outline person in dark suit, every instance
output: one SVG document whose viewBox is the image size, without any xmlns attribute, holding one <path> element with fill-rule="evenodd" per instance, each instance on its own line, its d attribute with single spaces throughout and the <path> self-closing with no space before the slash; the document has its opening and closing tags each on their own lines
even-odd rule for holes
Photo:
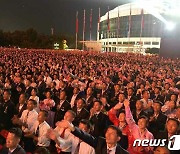
<svg viewBox="0 0 180 154">
<path fill-rule="evenodd" d="M 63 119 L 66 112 L 71 109 L 70 103 L 66 100 L 66 96 L 67 98 L 66 93 L 65 91 L 61 91 L 59 101 L 60 102 L 55 105 L 55 117 L 54 121 L 56 125 L 56 122 L 61 121 Z"/>
<path fill-rule="evenodd" d="M 151 93 L 151 97 L 154 101 L 155 100 L 162 102 L 164 105 L 164 97 L 160 94 L 161 92 L 161 87 L 155 87 L 154 91 Z"/>
<path fill-rule="evenodd" d="M 27 103 L 26 105 L 27 98 L 25 93 L 22 93 L 19 98 L 19 102 L 16 106 L 16 114 L 18 117 L 19 119 L 21 116 L 23 111 L 27 109 Z"/>
<path fill-rule="evenodd" d="M 133 119 L 135 120 L 136 124 L 139 118 L 140 117 L 144 115 L 145 116 L 147 116 L 147 114 L 143 109 L 143 102 L 141 100 L 137 100 L 136 103 L 136 109 L 132 111 Z"/>
<path fill-rule="evenodd" d="M 90 110 L 93 106 L 93 101 L 95 100 L 95 96 L 94 95 L 93 96 L 94 92 L 92 87 L 88 87 L 86 91 L 86 94 L 84 98 L 86 101 L 86 108 L 89 112 Z"/>
<path fill-rule="evenodd" d="M 108 126 L 108 127 L 105 134 L 105 138 L 100 136 L 96 137 L 94 137 L 91 135 L 83 131 L 71 124 L 67 121 L 64 120 L 58 124 L 61 127 L 68 128 L 70 129 L 72 134 L 78 137 L 83 141 L 90 145 L 91 146 L 95 148 L 95 152 L 98 154 L 110 154 L 110 152 L 117 154 L 128 154 L 128 152 L 121 147 L 118 143 L 118 141 L 120 141 L 122 134 L 121 130 L 115 126 L 113 125 Z"/>
<path fill-rule="evenodd" d="M 94 129 L 92 133 L 92 135 L 96 137 L 100 136 L 104 136 L 105 132 L 105 129 L 111 124 L 112 124 L 109 119 L 107 115 L 101 112 L 101 110 L 103 106 L 102 102 L 100 100 L 96 100 L 95 102 L 94 100 L 94 104 L 92 110 L 91 108 L 90 118 L 90 122 L 94 125 Z"/>
<path fill-rule="evenodd" d="M 79 122 L 83 119 L 88 119 L 89 117 L 89 113 L 85 107 L 85 100 L 81 98 L 80 97 L 77 101 L 77 103 L 75 107 L 74 106 L 73 110 L 76 114 L 76 116 L 73 122 L 74 125 L 77 126 L 78 126 Z"/>
<path fill-rule="evenodd" d="M 6 139 L 6 147 L 1 150 L 3 151 L 0 151 L 0 154 L 26 154 L 26 153 L 23 148 L 19 145 L 20 140 L 22 136 L 22 132 L 20 128 L 11 128 L 9 131 L 9 132 Z"/>
<path fill-rule="evenodd" d="M 13 102 L 12 102 L 10 98 L 11 98 L 11 91 L 9 90 L 4 90 L 3 99 L 4 99 L 3 102 L 0 102 L 0 124 L 1 128 L 6 129 L 10 129 L 12 127 L 12 123 L 11 120 L 13 117 L 15 113 L 15 106 Z"/>
<path fill-rule="evenodd" d="M 27 97 L 28 100 L 31 95 L 31 92 L 33 88 L 32 89 L 30 80 L 26 79 L 25 82 L 25 93 Z"/>
<path fill-rule="evenodd" d="M 153 112 L 154 112 L 152 116 L 150 116 L 149 125 L 149 126 L 148 130 L 152 133 L 155 138 L 156 138 L 157 134 L 162 131 L 164 131 L 165 127 L 166 119 L 167 121 L 167 116 L 165 115 L 161 112 L 161 108 L 163 104 L 163 103 L 157 100 L 156 99 L 153 103 Z"/>
<path fill-rule="evenodd" d="M 168 143 L 171 139 L 172 142 L 171 137 L 174 135 L 180 135 L 178 132 L 179 125 L 179 121 L 177 119 L 173 118 L 169 118 L 166 123 L 166 130 L 157 134 L 157 139 L 166 139 L 166 140 L 165 144 L 168 145 Z M 180 152 L 180 150 L 176 150 L 176 151 L 174 150 L 169 151 L 172 153 L 170 154 L 179 154 Z"/>
<path fill-rule="evenodd" d="M 129 100 L 130 104 L 130 109 L 133 110 L 134 110 L 136 105 L 135 106 L 137 99 L 138 98 L 134 95 L 134 91 L 133 88 L 128 88 L 127 91 L 127 97 L 125 97 Z"/>
<path fill-rule="evenodd" d="M 46 84 L 43 79 L 43 77 L 41 74 L 38 78 L 38 82 L 39 82 L 37 87 L 38 89 L 39 97 L 41 101 L 45 99 L 45 95 L 44 95 L 46 88 Z"/>
</svg>

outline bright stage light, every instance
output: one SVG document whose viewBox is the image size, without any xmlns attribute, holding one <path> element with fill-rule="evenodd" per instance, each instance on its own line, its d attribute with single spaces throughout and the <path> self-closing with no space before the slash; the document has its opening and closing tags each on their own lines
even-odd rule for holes
<svg viewBox="0 0 180 154">
<path fill-rule="evenodd" d="M 171 22 L 167 22 L 166 25 L 166 29 L 171 31 L 172 30 L 175 28 L 175 23 Z"/>
</svg>

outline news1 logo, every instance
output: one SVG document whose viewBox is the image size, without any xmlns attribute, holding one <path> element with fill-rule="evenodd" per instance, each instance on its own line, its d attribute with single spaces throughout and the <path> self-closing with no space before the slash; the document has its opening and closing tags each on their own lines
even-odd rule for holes
<svg viewBox="0 0 180 154">
<path fill-rule="evenodd" d="M 166 141 L 168 140 L 164 139 L 149 139 L 151 140 L 147 139 L 141 140 L 140 139 L 136 139 L 133 144 L 134 148 L 136 146 L 141 146 L 145 147 L 152 146 L 150 147 L 157 146 L 164 146 L 166 145 Z M 180 150 L 180 135 L 174 135 L 172 136 L 171 136 L 168 142 L 168 149 L 171 150 Z"/>
</svg>

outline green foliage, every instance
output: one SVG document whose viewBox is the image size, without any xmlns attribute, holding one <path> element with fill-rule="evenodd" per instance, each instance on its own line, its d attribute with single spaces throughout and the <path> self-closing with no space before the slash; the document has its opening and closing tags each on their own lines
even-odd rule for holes
<svg viewBox="0 0 180 154">
<path fill-rule="evenodd" d="M 68 35 L 63 35 L 61 34 L 57 36 L 58 35 L 46 35 L 38 33 L 37 31 L 31 28 L 25 31 L 17 31 L 19 30 L 12 32 L 2 32 L 4 31 L 0 30 L 0 46 L 7 47 L 13 47 L 28 48 L 32 48 L 53 49 L 53 46 L 55 42 L 59 43 L 60 45 L 60 49 L 64 48 L 63 47 L 63 43 L 61 42 L 65 39 L 67 40 L 67 44 L 69 47 L 70 48 L 75 48 L 75 37 Z"/>
</svg>

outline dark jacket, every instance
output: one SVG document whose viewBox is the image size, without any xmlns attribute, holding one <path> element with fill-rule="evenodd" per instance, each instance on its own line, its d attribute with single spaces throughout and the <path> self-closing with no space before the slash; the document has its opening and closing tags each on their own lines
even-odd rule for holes
<svg viewBox="0 0 180 154">
<path fill-rule="evenodd" d="M 76 116 L 73 122 L 74 125 L 77 126 L 78 126 L 79 122 L 83 119 L 88 119 L 89 117 L 89 112 L 86 110 L 88 109 L 82 108 L 79 114 L 77 111 L 77 108 L 75 107 L 74 106 L 73 110 L 76 114 Z"/>
<path fill-rule="evenodd" d="M 55 114 L 55 118 L 54 122 L 56 123 L 57 121 L 61 121 L 63 119 L 66 112 L 71 109 L 70 103 L 69 103 L 66 99 L 58 110 L 57 107 L 59 103 L 55 105 L 56 110 Z"/>
<path fill-rule="evenodd" d="M 23 148 L 19 145 L 17 147 L 11 154 L 26 154 L 26 153 Z M 0 154 L 8 154 L 8 148 L 4 148 L 4 149 L 1 150 L 3 151 L 0 151 Z"/>
<path fill-rule="evenodd" d="M 107 148 L 106 139 L 102 137 L 98 137 L 96 138 L 85 132 L 75 127 L 75 131 L 72 132 L 72 134 L 73 134 L 85 142 L 91 146 L 95 148 L 95 150 L 96 154 L 107 154 Z M 118 143 L 117 145 L 115 154 L 128 154 L 128 152 L 122 148 Z"/>
</svg>

